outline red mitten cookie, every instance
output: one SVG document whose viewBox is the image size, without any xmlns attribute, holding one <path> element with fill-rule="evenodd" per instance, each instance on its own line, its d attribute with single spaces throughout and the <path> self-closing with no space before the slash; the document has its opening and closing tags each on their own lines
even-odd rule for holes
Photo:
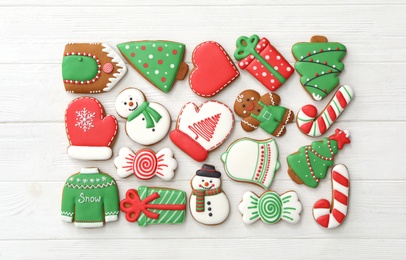
<svg viewBox="0 0 406 260">
<path fill-rule="evenodd" d="M 234 124 L 234 117 L 232 112 L 225 104 L 215 101 L 206 101 L 199 107 L 193 103 L 189 102 L 182 108 L 178 117 L 177 122 L 176 129 L 170 133 L 170 138 L 174 144 L 195 160 L 201 162 L 207 158 L 208 152 L 213 150 L 220 146 L 228 137 L 230 134 Z"/>
<path fill-rule="evenodd" d="M 116 118 L 113 115 L 105 116 L 104 110 L 101 104 L 97 99 L 90 97 L 81 97 L 74 100 L 69 104 L 65 114 L 65 122 L 67 135 L 70 145 L 68 149 L 68 154 L 71 158 L 86 160 L 108 160 L 112 155 L 112 151 L 110 147 L 117 133 L 117 129 L 118 127 Z"/>
<path fill-rule="evenodd" d="M 210 97 L 215 95 L 235 80 L 240 74 L 226 52 L 218 42 L 208 41 L 200 44 L 194 49 L 192 56 L 192 61 L 195 67 L 191 72 L 189 79 L 189 84 L 192 90 L 198 95 L 204 97 Z"/>
<path fill-rule="evenodd" d="M 293 73 L 294 69 L 278 51 L 275 47 L 271 45 L 268 39 L 264 38 L 260 39 L 257 35 L 253 35 L 249 38 L 244 36 L 239 37 L 236 42 L 237 48 L 233 56 L 239 61 L 238 64 L 241 69 L 245 69 L 249 72 L 266 87 L 271 91 L 275 91 L 286 82 L 286 81 Z"/>
</svg>

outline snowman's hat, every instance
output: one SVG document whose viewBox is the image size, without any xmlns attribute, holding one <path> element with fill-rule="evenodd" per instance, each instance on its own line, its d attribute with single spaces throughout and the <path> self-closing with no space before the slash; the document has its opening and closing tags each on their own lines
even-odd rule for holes
<svg viewBox="0 0 406 260">
<path fill-rule="evenodd" d="M 199 176 L 210 177 L 215 178 L 219 178 L 221 177 L 221 173 L 215 169 L 216 168 L 212 165 L 207 164 L 203 164 L 202 168 L 198 170 L 197 169 L 196 175 Z"/>
</svg>

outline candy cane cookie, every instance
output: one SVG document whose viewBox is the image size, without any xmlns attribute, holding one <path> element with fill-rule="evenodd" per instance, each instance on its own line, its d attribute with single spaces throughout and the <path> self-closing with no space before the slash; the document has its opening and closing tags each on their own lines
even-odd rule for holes
<svg viewBox="0 0 406 260">
<path fill-rule="evenodd" d="M 333 202 L 331 206 L 329 201 L 325 199 L 321 199 L 316 202 L 313 207 L 313 216 L 318 224 L 325 228 L 335 228 L 341 225 L 344 221 L 346 217 L 348 209 L 349 183 L 349 174 L 348 170 L 345 165 L 341 164 L 336 164 L 332 169 L 332 188 Z"/>
<path fill-rule="evenodd" d="M 124 147 L 119 150 L 119 155 L 115 158 L 114 163 L 117 169 L 117 173 L 119 177 L 123 178 L 127 177 L 132 174 L 133 174 L 138 178 L 142 180 L 147 180 L 152 178 L 156 176 L 166 181 L 168 181 L 172 179 L 174 175 L 174 171 L 177 167 L 177 162 L 174 157 L 172 150 L 168 148 L 164 148 L 156 153 L 149 149 L 143 148 L 136 152 L 132 151 L 130 148 Z"/>
<path fill-rule="evenodd" d="M 354 97 L 354 92 L 351 87 L 347 85 L 342 85 L 337 91 L 334 96 L 319 116 L 317 116 L 317 108 L 312 105 L 307 105 L 301 108 L 298 113 L 296 121 L 299 128 L 303 133 L 309 136 L 314 137 L 320 136 L 324 134 L 331 126 L 337 119 L 347 106 Z"/>
</svg>

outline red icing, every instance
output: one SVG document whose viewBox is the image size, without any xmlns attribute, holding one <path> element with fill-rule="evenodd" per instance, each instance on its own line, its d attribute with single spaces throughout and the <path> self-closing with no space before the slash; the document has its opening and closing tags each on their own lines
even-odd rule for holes
<svg viewBox="0 0 406 260">
<path fill-rule="evenodd" d="M 342 91 L 338 91 L 336 94 L 336 96 L 342 108 L 345 108 L 347 106 L 347 102 L 345 98 L 341 92 Z"/>
<path fill-rule="evenodd" d="M 177 50 L 173 50 L 172 52 L 175 56 L 177 54 Z"/>
<path fill-rule="evenodd" d="M 135 53 L 133 51 L 131 54 L 132 57 L 135 57 Z"/>
<path fill-rule="evenodd" d="M 162 60 L 158 60 L 158 64 L 162 64 L 164 62 Z"/>
<path fill-rule="evenodd" d="M 139 178 L 144 180 L 151 179 L 155 175 L 157 167 L 158 161 L 155 154 L 152 150 L 148 149 L 142 149 L 137 152 L 137 153 L 133 163 L 134 174 Z"/>
<path fill-rule="evenodd" d="M 336 120 L 337 116 L 332 106 L 331 105 L 327 107 L 327 111 L 331 120 L 334 121 Z"/>
<path fill-rule="evenodd" d="M 315 118 L 317 115 L 317 108 L 315 106 L 311 105 L 305 105 L 302 109 L 302 110 L 307 116 L 311 118 Z"/>
<path fill-rule="evenodd" d="M 337 190 L 335 190 L 334 189 L 333 194 L 334 199 L 335 199 L 344 205 L 347 205 L 348 203 L 348 199 L 347 195 L 344 194 Z"/>
<path fill-rule="evenodd" d="M 164 78 L 163 76 L 161 79 L 162 82 L 165 82 L 166 80 L 165 76 Z"/>
<path fill-rule="evenodd" d="M 141 47 L 142 50 L 146 50 L 146 47 L 144 46 Z"/>
<path fill-rule="evenodd" d="M 318 218 L 317 221 L 320 225 L 326 228 L 328 227 L 329 223 L 330 215 L 328 214 L 326 215 L 324 215 Z"/>
<path fill-rule="evenodd" d="M 200 121 L 188 126 L 188 128 L 197 136 L 193 139 L 197 140 L 199 136 L 203 138 L 205 140 L 209 142 L 213 136 L 217 125 L 220 118 L 221 114 L 217 114 L 213 116 Z"/>
<path fill-rule="evenodd" d="M 317 119 L 318 127 L 320 132 L 323 133 L 325 132 L 327 128 L 325 122 L 324 118 L 320 117 Z"/>
<path fill-rule="evenodd" d="M 314 208 L 317 209 L 321 208 L 328 209 L 326 208 L 330 209 L 330 203 L 329 201 L 325 199 L 320 199 L 322 200 L 318 200 L 314 205 Z"/>
<path fill-rule="evenodd" d="M 204 42 L 195 48 L 192 55 L 192 59 L 195 69 L 190 73 L 189 83 L 192 90 L 197 94 L 201 96 L 208 97 L 213 96 L 223 89 L 225 87 L 230 84 L 233 80 L 239 76 L 239 73 L 226 52 L 217 42 Z"/>
<path fill-rule="evenodd" d="M 158 51 L 160 52 L 164 49 L 162 47 L 158 47 Z"/>
<path fill-rule="evenodd" d="M 329 139 L 337 141 L 339 150 L 341 150 L 345 144 L 349 144 L 351 142 L 349 138 L 347 137 L 345 132 L 339 129 L 336 129 L 335 132 L 335 134 L 329 137 Z"/>
<path fill-rule="evenodd" d="M 308 122 L 306 123 L 301 126 L 300 127 L 303 132 L 307 134 L 310 132 L 313 125 L 313 122 Z"/>
<path fill-rule="evenodd" d="M 69 104 L 65 114 L 66 131 L 70 144 L 76 146 L 110 146 L 116 135 L 117 131 L 117 120 L 113 115 L 105 116 L 103 108 L 101 104 L 97 99 L 90 97 L 81 97 L 74 100 Z M 89 120 L 82 121 L 83 117 L 79 116 L 78 113 L 86 116 Z"/>
<path fill-rule="evenodd" d="M 176 145 L 184 152 L 197 161 L 200 162 L 205 161 L 208 156 L 208 151 L 192 138 L 183 132 L 177 129 L 174 129 L 170 134 L 170 138 L 172 142 Z"/>
<path fill-rule="evenodd" d="M 332 214 L 337 221 L 338 223 L 342 223 L 344 220 L 346 216 L 346 215 L 343 214 L 343 213 L 336 209 L 333 209 Z"/>
<path fill-rule="evenodd" d="M 144 68 L 148 68 L 148 64 L 146 63 L 144 63 L 143 66 Z"/>
<path fill-rule="evenodd" d="M 113 72 L 114 68 L 113 64 L 109 63 L 107 63 L 103 65 L 103 71 L 107 74 L 111 74 L 109 73 Z"/>
<path fill-rule="evenodd" d="M 259 42 L 257 46 L 260 45 L 260 47 L 255 49 L 262 58 L 287 80 L 294 72 L 293 68 L 288 62 L 279 52 L 275 47 L 270 44 L 269 40 L 262 38 Z M 283 83 L 279 82 L 275 76 L 257 59 L 251 54 L 237 63 L 241 69 L 245 69 L 251 74 L 266 87 L 272 91 L 277 90 Z"/>
<path fill-rule="evenodd" d="M 335 181 L 342 185 L 346 187 L 349 187 L 349 182 L 348 178 L 345 177 L 338 172 L 334 171 L 333 170 L 332 176 L 334 180 Z"/>
</svg>

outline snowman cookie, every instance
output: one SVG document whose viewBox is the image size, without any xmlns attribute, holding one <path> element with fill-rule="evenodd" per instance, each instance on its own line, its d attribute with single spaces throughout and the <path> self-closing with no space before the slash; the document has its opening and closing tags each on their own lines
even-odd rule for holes
<svg viewBox="0 0 406 260">
<path fill-rule="evenodd" d="M 205 164 L 197 171 L 195 176 L 191 180 L 192 193 L 190 197 L 190 210 L 192 215 L 195 220 L 203 224 L 210 225 L 215 225 L 220 224 L 226 220 L 230 211 L 230 207 L 228 199 L 226 195 L 221 188 L 221 173 L 215 169 L 212 165 Z"/>
<path fill-rule="evenodd" d="M 133 88 L 127 88 L 119 94 L 115 102 L 115 107 L 118 114 L 122 117 L 127 119 L 125 127 L 127 135 L 134 141 L 142 145 L 151 145 L 157 143 L 165 137 L 169 130 L 171 122 L 171 118 L 169 113 L 165 107 L 157 103 L 149 103 L 146 99 L 144 95 L 140 90 Z"/>
</svg>

